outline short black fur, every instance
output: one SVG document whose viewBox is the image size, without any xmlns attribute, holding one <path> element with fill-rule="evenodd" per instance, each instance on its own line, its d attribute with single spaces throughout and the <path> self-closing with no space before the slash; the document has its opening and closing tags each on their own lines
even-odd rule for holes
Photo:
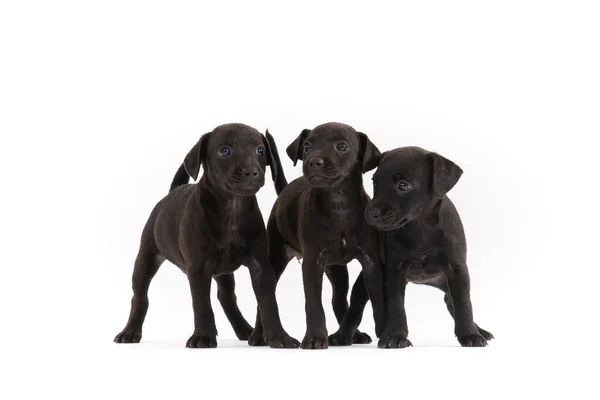
<svg viewBox="0 0 600 400">
<path fill-rule="evenodd" d="M 474 323 L 470 295 L 470 280 L 466 260 L 466 242 L 463 227 L 458 212 L 446 194 L 455 186 L 463 172 L 455 163 L 436 153 L 427 151 L 417 147 L 404 147 L 385 152 L 373 177 L 374 195 L 365 212 L 366 221 L 381 231 L 383 259 L 385 264 L 387 316 L 385 329 L 379 340 L 378 346 L 384 348 L 402 348 L 410 345 L 404 302 L 405 289 L 408 282 L 428 285 L 443 290 L 448 310 L 455 322 L 455 333 L 461 346 L 482 347 L 494 336 Z M 357 299 L 359 303 L 365 300 Z"/>
<path fill-rule="evenodd" d="M 233 272 L 243 265 L 248 266 L 262 321 L 260 329 L 263 341 L 274 348 L 298 348 L 299 342 L 288 335 L 282 327 L 275 295 L 275 276 L 269 264 L 267 234 L 255 194 L 264 184 L 264 175 L 267 165 L 271 167 L 272 178 L 278 191 L 287 184 L 274 141 L 269 132 L 264 136 L 254 128 L 241 124 L 226 124 L 216 128 L 210 133 L 204 134 L 188 154 L 174 177 L 169 194 L 158 203 L 152 211 L 142 233 L 139 252 L 135 262 L 132 280 L 133 295 L 129 319 L 125 328 L 113 340 L 118 343 L 138 343 L 142 336 L 142 327 L 148 307 L 148 288 L 160 265 L 167 260 L 179 267 L 188 277 L 192 296 L 194 316 L 194 332 L 185 345 L 191 348 L 211 348 L 217 346 L 217 331 L 210 299 L 211 281 L 216 280 L 218 288 L 218 298 L 239 340 L 248 340 L 254 328 L 244 319 L 237 305 Z M 198 184 L 188 184 L 190 178 L 197 179 L 202 165 L 204 172 Z"/>
<path fill-rule="evenodd" d="M 365 222 L 364 213 L 369 198 L 364 190 L 362 176 L 365 171 L 375 168 L 380 152 L 364 133 L 358 132 L 348 125 L 337 123 L 325 123 L 311 130 L 306 128 L 286 150 L 295 165 L 298 160 L 303 160 L 303 176 L 290 183 L 283 191 L 275 203 L 268 222 L 269 250 L 271 264 L 278 279 L 293 257 L 303 258 L 302 269 L 305 295 L 307 330 L 301 346 L 306 349 L 324 349 L 330 345 L 348 345 L 353 343 L 370 343 L 370 336 L 357 331 L 365 305 L 356 305 L 349 311 L 347 302 L 348 282 L 347 263 L 357 258 L 364 269 L 353 288 L 353 296 L 368 300 L 371 295 L 376 325 L 376 335 L 380 334 L 385 316 L 383 289 L 383 267 L 379 259 L 378 231 Z M 324 312 L 321 297 L 324 272 L 332 283 L 334 312 L 340 325 L 339 330 L 328 338 Z M 255 333 L 254 343 L 260 343 L 260 320 L 257 320 Z"/>
</svg>

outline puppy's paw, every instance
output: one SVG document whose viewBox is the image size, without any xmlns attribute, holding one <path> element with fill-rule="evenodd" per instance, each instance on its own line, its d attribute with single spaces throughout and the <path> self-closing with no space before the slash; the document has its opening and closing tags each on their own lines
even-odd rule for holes
<svg viewBox="0 0 600 400">
<path fill-rule="evenodd" d="M 300 342 L 297 340 L 286 334 L 280 335 L 274 335 L 268 339 L 268 345 L 272 348 L 296 348 L 300 347 Z"/>
<path fill-rule="evenodd" d="M 338 331 L 328 337 L 328 341 L 331 346 L 349 346 L 353 343 L 353 339 L 352 335 L 349 335 Z"/>
<path fill-rule="evenodd" d="M 412 347 L 412 343 L 405 336 L 399 335 L 389 335 L 391 336 L 384 335 L 379 339 L 378 344 L 378 348 L 392 349 L 401 348 Z"/>
<path fill-rule="evenodd" d="M 238 339 L 242 341 L 246 341 L 249 340 L 254 330 L 253 327 L 248 324 L 247 325 L 243 327 L 236 330 L 235 333 Z"/>
<path fill-rule="evenodd" d="M 193 334 L 188 340 L 186 344 L 186 348 L 217 348 L 217 341 L 216 336 L 204 336 L 197 334 Z"/>
<path fill-rule="evenodd" d="M 256 330 L 253 330 L 248 340 L 248 344 L 251 346 L 266 346 L 267 342 L 263 336 L 263 332 L 256 332 Z"/>
<path fill-rule="evenodd" d="M 483 336 L 478 333 L 479 334 L 469 334 L 463 335 L 457 338 L 462 347 L 484 347 L 487 345 L 487 341 Z"/>
<path fill-rule="evenodd" d="M 494 339 L 494 336 L 489 332 L 483 329 L 478 327 L 479 334 L 484 337 L 487 341 Z"/>
<path fill-rule="evenodd" d="M 308 335 L 304 337 L 304 338 L 301 345 L 302 349 L 327 349 L 328 347 L 328 338 L 326 337 L 319 337 L 312 335 Z"/>
<path fill-rule="evenodd" d="M 142 335 L 142 334 L 141 330 L 128 330 L 126 329 L 124 330 L 115 336 L 114 341 L 116 343 L 139 343 L 141 339 Z"/>
<path fill-rule="evenodd" d="M 353 337 L 353 344 L 370 344 L 372 341 L 371 337 L 366 333 L 358 331 L 356 331 Z"/>
</svg>

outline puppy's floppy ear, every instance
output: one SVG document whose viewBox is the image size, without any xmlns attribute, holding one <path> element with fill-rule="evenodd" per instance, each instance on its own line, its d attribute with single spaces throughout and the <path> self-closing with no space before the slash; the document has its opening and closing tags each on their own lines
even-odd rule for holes
<svg viewBox="0 0 600 400">
<path fill-rule="evenodd" d="M 362 164 L 362 172 L 365 173 L 376 168 L 379 163 L 381 159 L 382 155 L 378 148 L 371 142 L 367 135 L 361 132 L 357 132 L 359 136 L 360 147 L 359 152 L 359 160 Z"/>
<path fill-rule="evenodd" d="M 462 169 L 453 162 L 442 156 L 434 152 L 430 152 L 430 156 L 432 160 L 433 180 L 432 182 L 433 192 L 436 197 L 442 197 L 454 187 L 463 173 Z"/>
<path fill-rule="evenodd" d="M 193 178 L 194 181 L 197 180 L 201 164 L 206 160 L 206 153 L 209 133 L 205 133 L 207 134 L 202 135 L 199 140 L 194 146 L 188 153 L 185 158 L 183 164 L 185 169 L 189 176 Z"/>
<path fill-rule="evenodd" d="M 298 160 L 303 160 L 303 152 L 304 142 L 306 138 L 311 131 L 310 129 L 304 129 L 295 141 L 287 147 L 286 152 L 289 157 L 293 162 L 293 165 L 296 166 Z"/>
</svg>

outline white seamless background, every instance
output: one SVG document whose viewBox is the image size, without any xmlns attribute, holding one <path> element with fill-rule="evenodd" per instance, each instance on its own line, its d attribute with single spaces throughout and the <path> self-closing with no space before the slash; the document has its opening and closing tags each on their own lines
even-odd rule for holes
<svg viewBox="0 0 600 400">
<path fill-rule="evenodd" d="M 0 282 L 2 398 L 162 398 L 240 396 L 247 398 L 381 398 L 520 398 L 553 395 L 577 398 L 599 398 L 593 373 L 597 352 L 598 213 L 597 152 L 600 102 L 599 13 L 595 1 L 494 1 L 377 2 L 203 2 L 107 1 L 3 2 L 0 6 L 0 120 L 3 190 L 0 229 L 3 259 Z M 194 325 L 187 278 L 170 263 L 164 263 L 149 289 L 150 305 L 140 345 L 117 345 L 111 341 L 126 323 L 131 295 L 131 274 L 142 228 L 153 206 L 166 194 L 174 173 L 199 136 L 226 122 L 243 122 L 275 136 L 289 182 L 302 173 L 285 155 L 285 148 L 302 130 L 329 121 L 344 122 L 367 134 L 382 151 L 411 144 L 438 152 L 456 162 L 466 172 L 449 195 L 458 208 L 466 230 L 475 321 L 497 337 L 484 349 L 460 349 L 440 291 L 410 284 L 405 300 L 413 349 L 380 351 L 375 344 L 317 351 L 256 349 L 237 341 L 212 291 L 220 344 L 216 350 L 184 349 Z M 291 261 L 276 291 L 284 327 L 299 340 L 304 336 L 305 320 L 300 265 Z M 238 301 L 247 320 L 254 322 L 256 304 L 245 267 L 236 272 Z M 257 196 L 265 220 L 275 198 L 273 183 L 269 181 Z M 331 289 L 326 279 L 323 294 L 329 332 L 337 329 L 330 303 Z M 370 304 L 360 327 L 374 337 Z M 352 283 L 361 267 L 353 261 L 350 266 Z M 364 178 L 366 190 L 372 194 L 371 171 Z"/>
</svg>

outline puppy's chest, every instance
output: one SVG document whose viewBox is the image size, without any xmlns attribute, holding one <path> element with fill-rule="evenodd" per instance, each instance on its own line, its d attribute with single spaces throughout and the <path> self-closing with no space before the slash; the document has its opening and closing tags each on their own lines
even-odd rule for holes
<svg viewBox="0 0 600 400">
<path fill-rule="evenodd" d="M 400 229 L 400 230 L 384 234 L 384 238 L 385 246 L 384 245 L 385 259 L 397 262 L 409 263 L 415 266 L 424 265 L 433 259 L 438 257 L 441 249 L 435 244 L 439 242 L 438 233 L 433 230 L 417 229 Z"/>
<path fill-rule="evenodd" d="M 243 220 L 238 217 L 226 218 L 219 234 L 215 236 L 218 238 L 211 250 L 211 260 L 206 267 L 208 272 L 213 275 L 217 275 L 229 273 L 234 271 L 242 264 L 246 264 L 252 256 L 251 248 L 260 233 L 260 229 L 248 224 L 248 220 Z"/>
<path fill-rule="evenodd" d="M 443 250 L 436 245 L 439 239 L 434 232 L 428 232 L 407 230 L 396 234 L 385 240 L 386 262 L 393 264 L 406 270 L 407 278 L 409 282 L 420 284 L 424 284 L 436 279 L 443 273 L 445 263 Z"/>
<path fill-rule="evenodd" d="M 251 256 L 248 250 L 245 248 L 233 245 L 226 248 L 217 249 L 211 256 L 205 266 L 205 272 L 209 275 L 215 276 L 230 273 L 236 270 Z"/>
</svg>

